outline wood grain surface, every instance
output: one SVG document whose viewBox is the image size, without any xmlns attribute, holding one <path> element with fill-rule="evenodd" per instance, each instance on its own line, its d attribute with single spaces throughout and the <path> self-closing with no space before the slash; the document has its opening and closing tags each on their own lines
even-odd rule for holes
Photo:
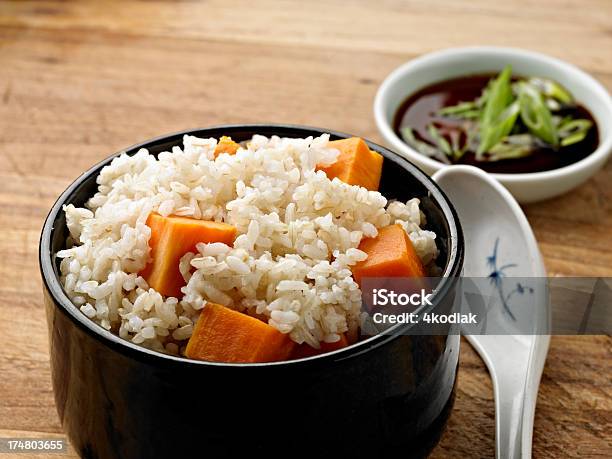
<svg viewBox="0 0 612 459">
<path fill-rule="evenodd" d="M 0 437 L 62 437 L 51 390 L 46 329 L 37 261 L 38 234 L 47 211 L 60 192 L 85 169 L 115 151 L 151 137 L 183 129 L 225 123 L 254 122 L 287 122 L 329 127 L 380 141 L 372 116 L 372 102 L 378 84 L 396 66 L 420 54 L 445 47 L 478 44 L 518 46 L 548 53 L 577 64 L 612 89 L 612 3 L 608 0 L 568 1 L 537 0 L 405 1 L 384 0 L 370 1 L 261 1 L 212 0 L 201 1 L 30 1 L 0 2 Z M 553 337 L 537 405 L 533 449 L 535 458 L 612 457 L 612 338 L 603 336 Z M 608 163 L 592 180 L 566 196 L 525 207 L 551 275 L 612 276 L 612 164 Z M 445 434 L 432 456 L 436 458 L 494 457 L 494 410 L 491 383 L 484 364 L 464 341 L 456 405 Z"/>
</svg>

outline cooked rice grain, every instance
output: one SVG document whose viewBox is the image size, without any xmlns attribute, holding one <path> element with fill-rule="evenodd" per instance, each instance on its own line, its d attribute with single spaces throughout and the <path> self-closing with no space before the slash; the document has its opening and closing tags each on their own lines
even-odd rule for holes
<svg viewBox="0 0 612 459">
<path fill-rule="evenodd" d="M 68 248 L 58 252 L 64 290 L 86 316 L 125 339 L 159 351 L 177 354 L 182 352 L 200 312 L 209 300 L 261 318 L 299 343 L 306 342 L 315 347 L 321 342 L 336 342 L 342 333 L 356 333 L 359 325 L 362 292 L 351 276 L 351 266 L 367 257 L 358 247 L 362 237 L 375 237 L 379 228 L 398 222 L 404 227 L 424 263 L 432 267 L 437 254 L 434 232 L 420 229 L 425 222 L 417 198 L 404 203 L 387 201 L 380 193 L 349 185 L 315 170 L 315 164 L 332 164 L 336 159 L 338 151 L 327 147 L 329 136 L 292 139 L 257 135 L 234 155 L 212 156 L 217 140 L 184 136 L 184 149 L 176 147 L 155 157 L 142 149 L 132 156 L 122 154 L 103 169 L 97 179 L 98 191 L 82 209 L 69 204 L 64 207 L 69 234 Z M 238 235 L 233 247 L 218 243 L 196 245 L 199 252 L 186 254 L 181 260 L 179 268 L 186 281 L 182 298 L 164 297 L 149 286 L 138 273 L 148 263 L 150 230 L 145 223 L 150 212 L 226 222 L 237 227 Z"/>
</svg>

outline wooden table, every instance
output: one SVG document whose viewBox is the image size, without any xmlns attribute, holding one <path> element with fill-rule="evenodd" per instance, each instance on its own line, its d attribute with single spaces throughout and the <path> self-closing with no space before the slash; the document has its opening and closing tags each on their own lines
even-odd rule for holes
<svg viewBox="0 0 612 459">
<path fill-rule="evenodd" d="M 56 197 L 80 173 L 112 152 L 148 138 L 181 129 L 227 123 L 271 121 L 326 126 L 380 141 L 372 116 L 372 101 L 379 82 L 396 66 L 422 53 L 446 47 L 475 44 L 511 45 L 542 51 L 579 65 L 612 89 L 612 3 L 608 0 L 571 1 L 392 1 L 244 1 L 214 0 L 207 1 L 35 2 L 0 2 L 0 297 L 0 436 L 61 436 L 50 383 L 46 329 L 37 261 L 38 236 L 44 217 Z M 608 337 L 553 337 L 538 401 L 534 438 L 534 457 L 612 457 L 612 339 Z M 565 197 L 525 207 L 551 275 L 612 275 L 612 163 L 591 180 Z M 456 405 L 445 434 L 433 457 L 494 457 L 494 411 L 491 382 L 482 361 L 464 341 Z"/>
</svg>

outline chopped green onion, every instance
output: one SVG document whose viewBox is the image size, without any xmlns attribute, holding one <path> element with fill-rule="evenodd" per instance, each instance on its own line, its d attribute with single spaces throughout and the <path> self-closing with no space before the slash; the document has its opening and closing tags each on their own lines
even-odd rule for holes
<svg viewBox="0 0 612 459">
<path fill-rule="evenodd" d="M 573 97 L 563 86 L 553 80 L 542 78 L 533 77 L 528 79 L 528 83 L 538 89 L 545 97 L 554 99 L 564 105 L 567 105 L 573 103 Z"/>
<path fill-rule="evenodd" d="M 519 134 L 505 137 L 503 141 L 499 143 L 489 150 L 487 157 L 487 161 L 497 161 L 505 159 L 514 159 L 528 156 L 533 152 L 534 146 L 533 137 L 528 134 Z"/>
<path fill-rule="evenodd" d="M 512 101 L 512 92 L 511 83 L 512 67 L 508 65 L 504 69 L 496 78 L 491 81 L 488 87 L 488 93 L 482 114 L 481 123 L 484 125 L 489 125 L 495 122 L 499 117 L 499 116 Z"/>
<path fill-rule="evenodd" d="M 459 115 L 455 115 L 456 118 L 475 120 L 480 118 L 482 113 L 481 110 L 477 109 L 475 110 L 471 110 L 463 112 Z"/>
<path fill-rule="evenodd" d="M 562 120 L 558 126 L 558 130 L 560 137 L 577 131 L 588 130 L 593 124 L 590 120 L 584 119 L 574 119 L 567 117 Z"/>
<path fill-rule="evenodd" d="M 564 147 L 581 142 L 586 137 L 587 133 L 586 131 L 581 131 L 563 138 L 560 142 L 560 145 Z"/>
<path fill-rule="evenodd" d="M 438 115 L 443 116 L 449 116 L 459 118 L 469 118 L 473 117 L 474 112 L 479 115 L 480 113 L 479 107 L 475 101 L 471 102 L 461 102 L 457 105 L 444 107 L 438 111 Z"/>
<path fill-rule="evenodd" d="M 432 123 L 426 126 L 428 141 L 419 140 L 410 127 L 402 127 L 400 133 L 405 142 L 424 155 L 437 159 L 447 164 L 458 161 L 466 152 L 474 152 L 476 161 L 497 161 L 524 157 L 532 154 L 546 143 L 555 149 L 575 144 L 585 139 L 593 123 L 586 119 L 575 119 L 570 116 L 561 117 L 567 107 L 572 108 L 574 101 L 572 95 L 562 86 L 554 81 L 544 78 L 518 78 L 512 82 L 512 66 L 507 66 L 495 77 L 490 79 L 478 98 L 471 101 L 463 101 L 451 106 L 442 107 L 434 115 L 453 118 L 461 121 L 459 126 L 455 121 L 443 135 L 438 127 Z"/>
<path fill-rule="evenodd" d="M 500 142 L 511 132 L 518 117 L 520 110 L 520 106 L 518 102 L 514 102 L 500 113 L 497 119 L 491 123 L 487 124 L 482 123 L 480 133 L 480 142 L 476 154 L 476 159 L 481 159 L 485 153 Z"/>
<path fill-rule="evenodd" d="M 555 112 L 561 110 L 562 106 L 561 105 L 557 100 L 550 98 L 545 98 L 545 103 L 548 108 L 551 112 Z"/>
<path fill-rule="evenodd" d="M 558 131 L 561 140 L 560 142 L 561 146 L 568 146 L 582 141 L 586 136 L 593 123 L 589 120 L 583 119 L 576 119 L 560 123 Z"/>
<path fill-rule="evenodd" d="M 492 82 L 493 81 L 489 81 L 487 85 L 483 90 L 481 94 L 475 101 L 476 104 L 478 108 L 483 108 L 486 103 L 488 99 L 490 92 L 490 86 Z"/>
<path fill-rule="evenodd" d="M 554 115 L 552 118 L 553 124 L 558 131 L 560 127 L 565 124 L 573 120 L 572 116 L 567 116 L 563 117 Z"/>
<path fill-rule="evenodd" d="M 403 139 L 408 145 L 412 147 L 420 153 L 428 157 L 432 157 L 446 164 L 451 164 L 447 156 L 437 149 L 431 145 L 425 142 L 418 140 L 415 135 L 411 127 L 405 126 L 400 129 L 400 133 Z"/>
<path fill-rule="evenodd" d="M 515 145 L 511 145 L 503 143 L 499 143 L 488 152 L 487 161 L 493 162 L 508 159 L 515 159 L 528 156 L 533 152 L 533 148 L 528 146 Z"/>
<path fill-rule="evenodd" d="M 541 94 L 536 87 L 528 83 L 522 82 L 518 85 L 519 91 L 520 113 L 523 122 L 532 134 L 549 144 L 555 146 L 559 143 L 557 133 L 554 126 L 551 112 L 545 104 Z"/>
<path fill-rule="evenodd" d="M 453 156 L 453 150 L 451 146 L 447 140 L 443 136 L 435 126 L 434 124 L 429 124 L 427 127 L 428 134 L 434 141 L 438 147 L 438 149 L 448 156 Z"/>
<path fill-rule="evenodd" d="M 453 158 L 456 160 L 460 159 L 465 153 L 467 147 L 467 143 L 461 148 L 460 141 L 460 135 L 461 137 L 460 131 L 452 130 L 449 135 L 451 140 L 451 146 L 453 154 Z"/>
</svg>

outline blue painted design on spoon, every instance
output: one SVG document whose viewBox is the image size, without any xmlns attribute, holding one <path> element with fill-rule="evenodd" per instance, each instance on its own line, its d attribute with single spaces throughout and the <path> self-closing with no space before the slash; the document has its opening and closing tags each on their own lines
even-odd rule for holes
<svg viewBox="0 0 612 459">
<path fill-rule="evenodd" d="M 493 252 L 491 255 L 486 258 L 486 263 L 492 271 L 488 276 L 491 282 L 495 287 L 499 295 L 500 300 L 504 309 L 513 321 L 516 321 L 516 318 L 509 306 L 509 299 L 515 294 L 522 295 L 526 293 L 534 294 L 534 289 L 527 285 L 517 282 L 515 288 L 507 294 L 504 295 L 503 280 L 506 276 L 505 270 L 519 266 L 515 263 L 509 263 L 498 267 L 498 256 L 499 236 L 495 242 Z"/>
</svg>

